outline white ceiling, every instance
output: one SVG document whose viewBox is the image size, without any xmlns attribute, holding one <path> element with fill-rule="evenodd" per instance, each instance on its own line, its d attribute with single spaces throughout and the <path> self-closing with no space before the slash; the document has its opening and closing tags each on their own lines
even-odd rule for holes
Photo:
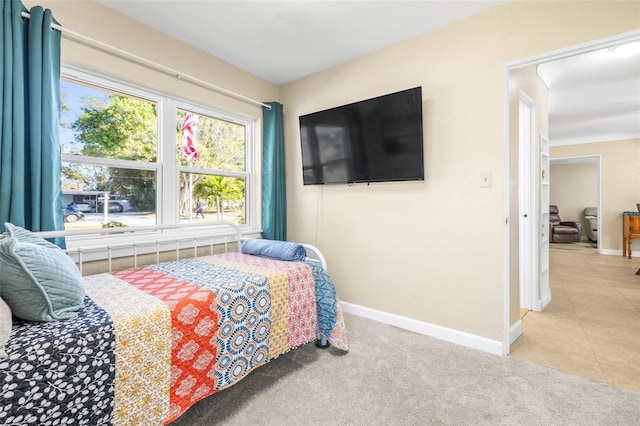
<svg viewBox="0 0 640 426">
<path fill-rule="evenodd" d="M 245 1 L 160 0 L 151 2 L 143 0 L 100 0 L 101 2 L 159 30 L 195 46 L 274 84 L 283 84 L 347 61 L 501 4 L 507 1 L 471 0 L 446 0 L 326 1 L 299 0 L 295 1 Z"/>
<path fill-rule="evenodd" d="M 315 0 L 281 1 L 255 0 L 218 1 L 190 0 L 99 0 L 105 4 L 137 20 L 218 57 L 274 84 L 283 84 L 331 67 L 502 4 L 508 0 L 413 0 L 368 1 L 364 0 L 321 1 Z M 550 139 L 553 145 L 598 140 L 640 138 L 640 55 L 615 62 L 609 52 L 593 52 L 540 65 L 537 70 L 550 88 Z"/>
<path fill-rule="evenodd" d="M 639 49 L 636 53 L 626 57 L 619 57 L 620 47 L 602 49 L 541 64 L 537 68 L 538 74 L 549 88 L 549 139 L 553 145 L 563 145 L 599 141 L 610 141 L 636 138 L 640 139 L 640 42 L 630 43 Z"/>
</svg>

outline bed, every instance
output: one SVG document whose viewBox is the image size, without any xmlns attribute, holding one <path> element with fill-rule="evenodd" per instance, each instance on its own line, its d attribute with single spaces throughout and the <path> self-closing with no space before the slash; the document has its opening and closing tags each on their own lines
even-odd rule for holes
<svg viewBox="0 0 640 426">
<path fill-rule="evenodd" d="M 235 384 L 256 368 L 290 350 L 314 341 L 324 342 L 344 351 L 348 350 L 346 332 L 335 288 L 327 272 L 322 254 L 313 246 L 258 240 L 241 241 L 240 250 L 201 256 L 194 250 L 194 257 L 180 258 L 180 243 L 174 260 L 84 276 L 80 275 L 76 262 L 82 267 L 82 251 L 78 250 L 74 259 L 42 238 L 6 223 L 7 231 L 0 239 L 0 295 L 13 311 L 12 325 L 5 344 L 6 357 L 0 360 L 0 424 L 75 424 L 154 425 L 171 423 L 197 401 Z M 16 299 L 16 276 L 25 270 L 38 289 Z M 74 282 L 77 288 L 67 293 L 68 284 L 60 291 L 60 284 L 46 281 L 59 274 L 65 283 Z M 52 271 L 41 266 L 52 252 L 56 256 L 52 262 L 58 270 Z M 43 292 L 47 303 L 33 314 L 33 300 L 42 297 Z"/>
</svg>

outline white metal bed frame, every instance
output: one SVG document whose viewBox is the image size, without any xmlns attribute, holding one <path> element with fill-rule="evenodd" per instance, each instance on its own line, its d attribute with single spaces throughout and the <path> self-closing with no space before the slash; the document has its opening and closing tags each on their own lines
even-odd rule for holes
<svg viewBox="0 0 640 426">
<path fill-rule="evenodd" d="M 112 261 L 117 258 L 133 258 L 134 267 L 138 267 L 138 256 L 156 253 L 156 263 L 160 263 L 160 254 L 174 251 L 176 260 L 180 260 L 180 250 L 193 250 L 193 257 L 197 257 L 199 249 L 209 246 L 209 254 L 214 254 L 214 246 L 224 245 L 225 254 L 229 249 L 229 244 L 235 244 L 239 252 L 241 242 L 248 238 L 243 237 L 241 228 L 236 224 L 229 222 L 214 222 L 205 224 L 191 224 L 159 225 L 117 228 L 101 228 L 81 230 L 55 231 L 39 232 L 35 234 L 43 238 L 71 237 L 75 247 L 67 248 L 67 252 L 75 261 L 81 273 L 83 272 L 83 265 L 86 261 L 103 260 L 108 260 L 108 272 L 112 271 Z M 302 244 L 307 251 L 307 260 L 317 263 L 327 270 L 326 259 L 317 247 L 307 244 Z M 117 241 L 109 242 L 103 240 L 103 244 L 96 244 L 96 241 L 111 235 L 127 233 L 127 238 L 120 237 Z M 144 237 L 139 240 L 135 237 Z"/>
</svg>

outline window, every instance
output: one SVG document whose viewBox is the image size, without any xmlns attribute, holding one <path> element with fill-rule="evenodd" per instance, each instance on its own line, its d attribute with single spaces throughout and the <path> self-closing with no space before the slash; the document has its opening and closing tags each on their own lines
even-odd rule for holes
<svg viewBox="0 0 640 426">
<path fill-rule="evenodd" d="M 182 171 L 180 181 L 184 183 L 181 187 L 181 199 L 184 204 L 181 210 L 181 221 L 191 220 L 216 221 L 228 221 L 240 224 L 245 224 L 245 179 L 239 178 L 209 174 L 201 174 Z"/>
<path fill-rule="evenodd" d="M 75 229 L 87 227 L 145 225 L 156 223 L 156 197 L 158 162 L 158 101 L 67 79 L 61 81 L 61 121 L 62 185 L 65 214 L 65 229 Z M 70 214 L 79 210 L 83 215 Z"/>
<path fill-rule="evenodd" d="M 252 202 L 248 197 L 251 192 L 251 137 L 253 126 L 251 121 L 136 87 L 73 70 L 73 75 L 63 66 L 61 85 L 61 140 L 63 202 L 65 210 L 65 229 L 220 221 L 232 221 L 243 226 L 251 222 L 251 215 L 246 213 Z M 190 141 L 196 154 L 185 158 L 183 140 L 190 129 L 193 133 Z M 184 127 L 187 117 L 196 125 Z M 174 126 L 175 132 L 166 131 Z"/>
<path fill-rule="evenodd" d="M 223 221 L 221 220 L 233 221 L 239 224 L 245 224 L 246 186 L 245 182 L 248 176 L 246 172 L 246 126 L 205 115 L 178 109 L 177 114 L 177 121 L 179 129 L 177 140 L 177 161 L 180 167 L 180 220 Z"/>
</svg>

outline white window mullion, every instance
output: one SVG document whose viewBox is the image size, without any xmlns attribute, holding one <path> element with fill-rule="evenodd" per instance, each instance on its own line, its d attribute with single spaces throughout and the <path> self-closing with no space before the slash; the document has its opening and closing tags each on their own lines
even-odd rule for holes
<svg viewBox="0 0 640 426">
<path fill-rule="evenodd" d="M 176 102 L 172 99 L 167 98 L 163 100 L 161 127 L 160 150 L 159 154 L 161 169 L 158 192 L 158 210 L 163 224 L 174 224 L 179 223 L 179 207 L 180 203 L 179 184 L 179 172 L 177 164 L 176 151 L 176 133 L 177 123 Z"/>
<path fill-rule="evenodd" d="M 248 178 L 248 173 L 244 172 L 222 171 L 224 170 L 214 169 L 200 168 L 184 166 L 177 166 L 180 172 L 188 173 L 190 172 L 196 174 L 217 175 L 219 176 L 234 177 L 246 179 Z"/>
<path fill-rule="evenodd" d="M 245 170 L 248 174 L 246 181 L 246 204 L 245 209 L 246 225 L 255 229 L 261 229 L 261 216 L 259 213 L 261 210 L 261 193 L 259 186 L 261 183 L 261 159 L 262 151 L 260 146 L 256 143 L 258 139 L 261 143 L 261 138 L 257 136 L 258 129 L 261 129 L 260 121 L 246 125 L 246 165 Z"/>
<path fill-rule="evenodd" d="M 157 170 L 159 166 L 155 163 L 143 162 L 139 161 L 115 159 L 111 158 L 90 157 L 73 154 L 63 154 L 61 156 L 61 161 L 63 162 L 79 164 L 104 166 L 129 169 L 144 170 Z"/>
</svg>

